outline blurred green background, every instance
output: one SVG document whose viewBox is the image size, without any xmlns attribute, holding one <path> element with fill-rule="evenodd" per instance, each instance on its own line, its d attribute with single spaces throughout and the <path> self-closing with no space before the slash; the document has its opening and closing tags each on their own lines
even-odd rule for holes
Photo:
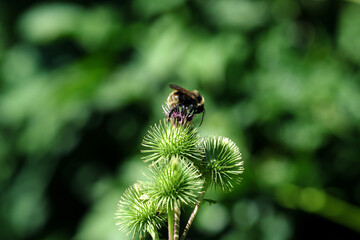
<svg viewBox="0 0 360 240">
<path fill-rule="evenodd" d="M 192 0 L 151 0 L 117 1 L 81 0 L 57 2 L 56 1 L 0 1 L 0 239 L 83 240 L 111 240 L 130 239 L 116 229 L 114 215 L 118 201 L 125 188 L 142 178 L 141 170 L 147 167 L 140 159 L 141 141 L 149 127 L 164 117 L 161 108 L 170 92 L 168 83 L 175 83 L 191 90 L 196 88 L 205 96 L 207 114 L 199 131 L 202 136 L 219 135 L 229 137 L 237 143 L 242 151 L 246 169 L 242 184 L 230 194 L 213 191 L 207 197 L 216 200 L 217 204 L 202 206 L 188 239 L 252 240 L 315 239 L 360 239 L 360 1 L 305 0 L 301 1 L 279 0 Z M 183 227 L 188 214 L 183 214 Z"/>
</svg>

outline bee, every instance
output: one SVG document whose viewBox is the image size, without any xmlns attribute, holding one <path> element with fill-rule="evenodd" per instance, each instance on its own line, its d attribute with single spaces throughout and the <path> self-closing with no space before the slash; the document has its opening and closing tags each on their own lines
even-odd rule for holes
<svg viewBox="0 0 360 240">
<path fill-rule="evenodd" d="M 169 96 L 168 95 L 167 103 L 170 108 L 170 111 L 168 116 L 171 117 L 172 113 L 175 111 L 179 111 L 179 106 L 182 110 L 185 109 L 186 115 L 188 109 L 190 118 L 196 114 L 202 113 L 202 117 L 201 122 L 199 126 L 202 124 L 205 112 L 204 103 L 205 102 L 204 98 L 197 90 L 191 91 L 188 90 L 174 84 L 170 84 L 169 86 L 170 88 L 176 90 L 172 92 L 171 92 Z"/>
</svg>

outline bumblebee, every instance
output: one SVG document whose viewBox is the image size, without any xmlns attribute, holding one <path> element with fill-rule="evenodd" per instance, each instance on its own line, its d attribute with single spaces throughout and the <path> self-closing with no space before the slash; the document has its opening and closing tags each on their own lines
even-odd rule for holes
<svg viewBox="0 0 360 240">
<path fill-rule="evenodd" d="M 171 84 L 168 86 L 176 91 L 171 92 L 169 96 L 168 95 L 167 103 L 170 108 L 170 111 L 168 116 L 171 117 L 174 111 L 179 112 L 179 108 L 181 108 L 183 112 L 185 108 L 185 114 L 189 117 L 186 117 L 186 119 L 191 118 L 196 114 L 202 113 L 202 117 L 201 122 L 199 126 L 202 124 L 205 112 L 204 103 L 205 101 L 201 94 L 196 90 L 192 91 L 190 91 L 174 84 Z M 187 110 L 189 111 L 189 115 L 187 115 Z"/>
</svg>

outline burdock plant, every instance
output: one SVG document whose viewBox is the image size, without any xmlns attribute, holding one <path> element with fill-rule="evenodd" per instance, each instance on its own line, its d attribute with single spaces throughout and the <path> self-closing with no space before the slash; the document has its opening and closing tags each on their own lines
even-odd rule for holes
<svg viewBox="0 0 360 240">
<path fill-rule="evenodd" d="M 136 238 L 142 239 L 148 234 L 154 239 L 159 239 L 159 229 L 167 225 L 168 235 L 168 240 L 184 240 L 199 209 L 204 200 L 205 194 L 209 187 L 219 188 L 224 191 L 231 191 L 241 180 L 241 175 L 244 169 L 241 153 L 235 143 L 226 137 L 214 136 L 203 138 L 199 136 L 195 125 L 192 121 L 194 115 L 189 115 L 185 109 L 174 111 L 169 117 L 169 106 L 164 108 L 166 118 L 150 128 L 142 143 L 144 148 L 141 152 L 145 155 L 141 158 L 150 165 L 146 174 L 147 180 L 143 182 L 137 182 L 126 190 L 118 204 L 116 215 L 117 224 L 119 228 Z M 194 208 L 180 237 L 180 215 L 186 205 Z"/>
</svg>

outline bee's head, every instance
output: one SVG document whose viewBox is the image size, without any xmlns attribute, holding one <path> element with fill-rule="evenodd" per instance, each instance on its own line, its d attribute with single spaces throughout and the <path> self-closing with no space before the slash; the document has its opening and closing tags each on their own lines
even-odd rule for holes
<svg viewBox="0 0 360 240">
<path fill-rule="evenodd" d="M 205 111 L 204 106 L 204 105 L 199 103 L 195 109 L 194 110 L 195 115 L 196 114 L 201 113 Z"/>
</svg>

